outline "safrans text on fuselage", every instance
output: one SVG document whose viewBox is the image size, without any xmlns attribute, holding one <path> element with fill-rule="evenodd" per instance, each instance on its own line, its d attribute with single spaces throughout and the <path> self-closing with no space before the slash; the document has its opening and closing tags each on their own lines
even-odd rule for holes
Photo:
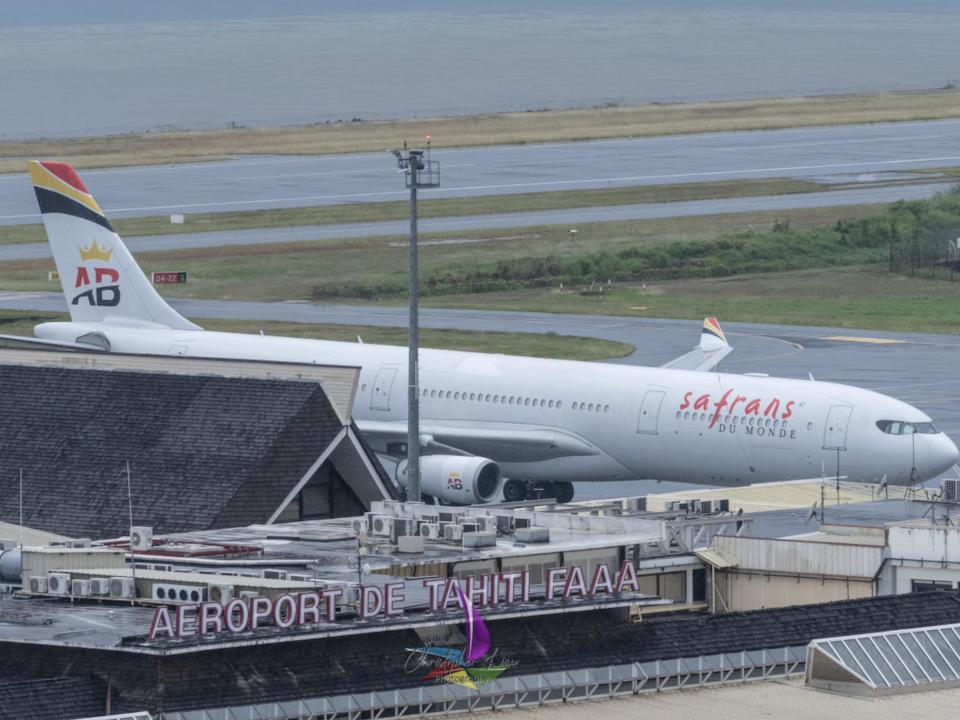
<svg viewBox="0 0 960 720">
<path fill-rule="evenodd" d="M 275 599 L 267 596 L 244 599 L 235 598 L 222 605 L 216 602 L 156 607 L 148 634 L 148 639 L 184 639 L 197 636 L 247 632 L 267 625 L 283 629 L 298 626 L 336 623 L 336 606 L 342 603 L 344 589 L 339 587 L 307 592 L 281 595 Z M 432 612 L 463 608 L 456 587 L 478 608 L 531 602 L 531 582 L 529 571 L 511 571 L 461 579 L 452 578 L 426 579 L 421 582 L 428 592 L 428 609 Z M 547 570 L 544 594 L 545 600 L 639 591 L 636 569 L 630 562 L 624 562 L 618 571 L 612 573 L 606 564 L 600 564 L 589 577 L 580 566 L 558 567 Z M 357 618 L 362 621 L 377 617 L 394 618 L 404 615 L 405 583 L 399 582 L 375 586 L 360 586 Z"/>
<path fill-rule="evenodd" d="M 769 399 L 748 396 L 737 394 L 735 389 L 729 389 L 715 401 L 710 393 L 704 393 L 695 397 L 695 391 L 687 391 L 677 410 L 682 411 L 690 409 L 697 412 L 711 412 L 709 428 L 714 427 L 724 415 L 736 415 L 739 411 L 742 415 L 761 417 L 777 420 L 786 420 L 793 416 L 793 409 L 796 404 L 795 400 L 782 400 L 776 397 Z"/>
</svg>

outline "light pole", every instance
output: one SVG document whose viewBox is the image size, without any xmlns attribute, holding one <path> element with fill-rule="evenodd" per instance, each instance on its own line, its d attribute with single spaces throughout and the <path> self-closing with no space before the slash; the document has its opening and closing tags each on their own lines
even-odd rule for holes
<svg viewBox="0 0 960 720">
<path fill-rule="evenodd" d="M 439 162 L 430 160 L 430 136 L 426 137 L 428 149 L 408 150 L 405 142 L 402 150 L 394 150 L 399 168 L 405 173 L 406 185 L 410 191 L 409 310 L 408 355 L 408 419 L 406 479 L 407 501 L 417 502 L 421 500 L 420 477 L 419 380 L 418 285 L 417 227 L 417 189 L 439 187 Z"/>
</svg>

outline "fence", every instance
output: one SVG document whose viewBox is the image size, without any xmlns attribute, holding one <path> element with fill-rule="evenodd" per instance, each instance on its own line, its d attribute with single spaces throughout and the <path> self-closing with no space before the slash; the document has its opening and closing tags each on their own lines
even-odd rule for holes
<svg viewBox="0 0 960 720">
<path fill-rule="evenodd" d="M 160 717 L 164 720 L 364 720 L 441 715 L 544 705 L 563 702 L 652 693 L 772 679 L 803 673 L 805 669 L 806 645 L 735 653 L 726 653 L 681 659 L 655 661 L 567 671 L 530 674 L 498 679 L 473 690 L 450 684 L 427 685 L 417 688 L 203 710 L 164 713 Z"/>
</svg>

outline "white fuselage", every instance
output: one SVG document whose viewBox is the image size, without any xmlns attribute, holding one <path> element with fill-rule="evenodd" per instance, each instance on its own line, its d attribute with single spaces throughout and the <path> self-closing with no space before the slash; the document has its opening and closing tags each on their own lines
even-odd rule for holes
<svg viewBox="0 0 960 720">
<path fill-rule="evenodd" d="M 485 455 L 500 464 L 506 476 L 531 480 L 605 481 L 645 478 L 717 485 L 732 485 L 836 475 L 867 482 L 885 475 L 892 485 L 938 476 L 957 460 L 957 447 L 942 433 L 889 434 L 876 425 L 883 420 L 929 423 L 928 416 L 908 404 L 871 391 L 826 382 L 425 349 L 420 354 L 420 422 L 470 430 L 548 430 L 589 444 L 596 454 L 530 461 L 508 450 L 499 458 L 495 447 Z M 106 324 L 47 323 L 36 327 L 37 337 L 70 341 L 93 329 L 106 335 L 114 352 L 348 365 L 362 368 L 353 413 L 358 422 L 396 423 L 405 427 L 407 412 L 407 349 L 399 347 L 189 330 L 136 329 Z"/>
</svg>

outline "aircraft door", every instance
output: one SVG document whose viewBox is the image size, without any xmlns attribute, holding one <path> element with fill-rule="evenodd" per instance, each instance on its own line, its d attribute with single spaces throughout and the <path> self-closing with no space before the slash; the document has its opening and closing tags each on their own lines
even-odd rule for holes
<svg viewBox="0 0 960 720">
<path fill-rule="evenodd" d="M 648 390 L 645 394 L 642 402 L 638 418 L 637 433 L 644 434 L 657 434 L 659 415 L 662 403 L 665 396 L 665 391 L 659 390 Z"/>
<path fill-rule="evenodd" d="M 378 371 L 375 378 L 371 395 L 370 410 L 390 411 L 390 400 L 392 387 L 398 371 L 397 367 L 382 366 Z"/>
<path fill-rule="evenodd" d="M 846 450 L 846 439 L 849 420 L 852 413 L 853 407 L 848 405 L 835 405 L 830 408 L 825 426 L 824 435 L 823 448 L 831 450 Z"/>
</svg>

